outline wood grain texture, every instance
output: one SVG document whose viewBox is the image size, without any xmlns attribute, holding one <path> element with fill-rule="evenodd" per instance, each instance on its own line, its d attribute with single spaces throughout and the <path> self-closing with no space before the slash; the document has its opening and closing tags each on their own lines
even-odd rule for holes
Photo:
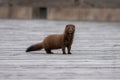
<svg viewBox="0 0 120 80">
<path fill-rule="evenodd" d="M 119 80 L 120 78 L 120 23 L 114 23 L 116 22 L 111 23 L 103 22 L 89 22 L 67 21 L 57 21 L 35 20 L 0 20 L 0 80 L 81 80 Z M 76 26 L 76 30 L 75 37 L 72 48 L 72 55 L 63 55 L 61 51 L 62 50 L 58 50 L 52 51 L 56 54 L 45 54 L 44 50 L 40 51 L 27 53 L 25 52 L 26 48 L 32 44 L 42 41 L 44 37 L 50 34 L 59 33 L 63 33 L 64 28 L 66 24 L 70 24 L 69 23 L 75 24 Z"/>
</svg>

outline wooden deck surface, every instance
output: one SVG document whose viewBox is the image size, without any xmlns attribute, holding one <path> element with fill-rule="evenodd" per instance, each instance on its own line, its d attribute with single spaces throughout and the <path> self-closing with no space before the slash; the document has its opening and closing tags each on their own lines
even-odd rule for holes
<svg viewBox="0 0 120 80">
<path fill-rule="evenodd" d="M 0 80 L 120 80 L 120 23 L 114 22 L 109 23 L 105 22 L 90 22 L 68 21 L 57 21 L 37 20 L 0 20 Z M 43 40 L 47 35 L 57 33 L 63 33 L 66 24 L 70 24 L 69 23 L 75 24 L 76 26 L 76 30 L 74 42 L 72 48 L 72 55 L 63 55 L 61 51 L 62 50 L 58 50 L 52 51 L 55 53 L 53 54 L 45 54 L 44 50 L 40 51 L 27 53 L 25 52 L 26 48 L 33 44 L 37 43 Z"/>
</svg>

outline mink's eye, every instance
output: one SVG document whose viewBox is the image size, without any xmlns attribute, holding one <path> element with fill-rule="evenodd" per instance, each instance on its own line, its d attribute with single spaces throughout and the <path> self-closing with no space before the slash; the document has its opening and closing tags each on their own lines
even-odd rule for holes
<svg viewBox="0 0 120 80">
<path fill-rule="evenodd" d="M 70 25 L 66 25 L 66 28 L 70 27 L 68 26 Z"/>
</svg>

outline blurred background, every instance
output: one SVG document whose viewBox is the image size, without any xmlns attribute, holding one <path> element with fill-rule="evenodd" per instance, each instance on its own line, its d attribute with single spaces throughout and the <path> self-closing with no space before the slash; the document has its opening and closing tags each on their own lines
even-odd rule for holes
<svg viewBox="0 0 120 80">
<path fill-rule="evenodd" d="M 0 0 L 0 80 L 120 80 L 120 21 L 120 0 Z M 47 35 L 63 33 L 64 29 L 67 24 L 74 24 L 76 27 L 75 35 L 73 44 L 71 49 L 72 55 L 63 55 L 61 49 L 53 51 L 55 54 L 51 55 L 45 54 L 45 49 L 37 52 L 26 53 L 25 50 L 31 45 L 41 42 Z"/>
<path fill-rule="evenodd" d="M 39 19 L 56 20 L 73 20 L 90 21 L 120 21 L 120 0 L 0 0 L 0 19 Z"/>
</svg>

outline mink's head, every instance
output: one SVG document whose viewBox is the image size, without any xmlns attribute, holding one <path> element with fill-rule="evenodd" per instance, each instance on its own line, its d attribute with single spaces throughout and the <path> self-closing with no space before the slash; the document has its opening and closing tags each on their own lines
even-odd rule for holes
<svg viewBox="0 0 120 80">
<path fill-rule="evenodd" d="M 75 25 L 71 24 L 68 24 L 67 26 L 66 24 L 65 33 L 70 34 L 74 34 L 75 30 Z"/>
</svg>

